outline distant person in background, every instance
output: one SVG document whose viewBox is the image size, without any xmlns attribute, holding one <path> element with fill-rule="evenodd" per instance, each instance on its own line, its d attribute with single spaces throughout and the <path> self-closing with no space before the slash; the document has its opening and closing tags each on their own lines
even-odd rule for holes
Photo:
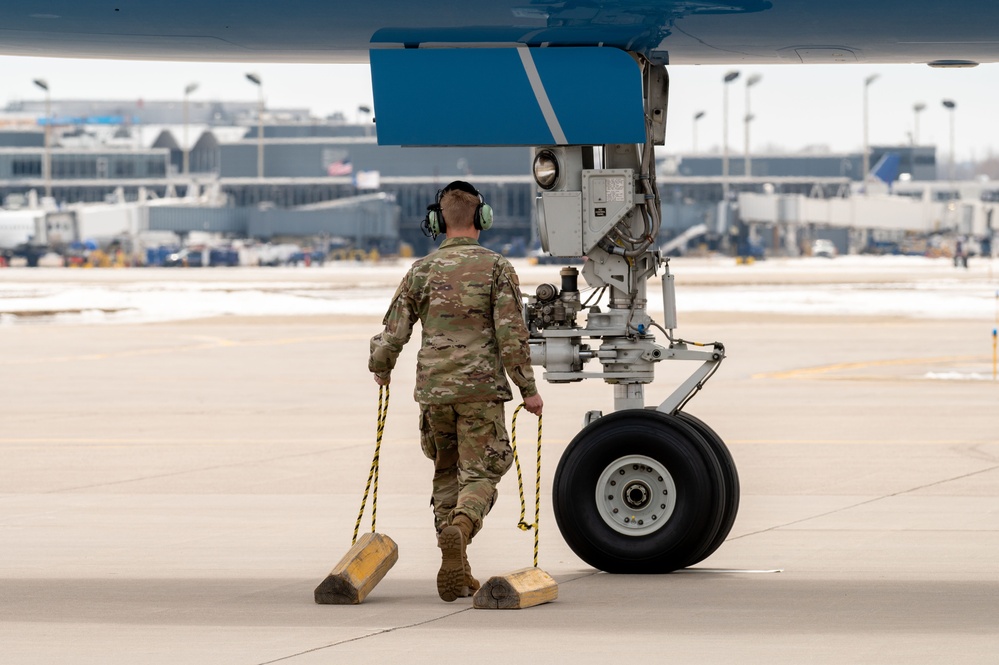
<svg viewBox="0 0 999 665">
<path fill-rule="evenodd" d="M 966 243 L 964 237 L 959 237 L 956 242 L 954 258 L 954 266 L 968 268 L 968 259 L 966 251 Z"/>
</svg>

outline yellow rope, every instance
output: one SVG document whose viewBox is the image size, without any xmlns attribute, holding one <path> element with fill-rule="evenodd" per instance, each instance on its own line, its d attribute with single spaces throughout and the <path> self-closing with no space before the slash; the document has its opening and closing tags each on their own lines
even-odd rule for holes
<svg viewBox="0 0 999 665">
<path fill-rule="evenodd" d="M 523 482 L 520 463 L 516 445 L 516 422 L 518 413 L 525 406 L 522 402 L 515 410 L 512 418 L 511 433 L 511 444 L 517 473 L 521 510 L 518 526 L 522 531 L 534 530 L 534 545 L 533 566 L 538 568 L 539 536 L 540 508 L 541 449 L 542 435 L 542 417 L 538 415 L 537 448 L 537 457 L 535 491 L 535 512 L 534 521 L 531 525 L 525 522 L 526 507 Z"/>
<path fill-rule="evenodd" d="M 355 525 L 353 534 L 352 545 L 356 544 L 360 526 L 370 490 L 372 490 L 372 513 L 371 532 L 374 533 L 376 529 L 377 499 L 379 466 L 380 448 L 383 436 L 389 401 L 389 385 L 381 385 L 379 389 L 379 398 L 377 420 L 376 446 L 359 513 Z"/>
</svg>

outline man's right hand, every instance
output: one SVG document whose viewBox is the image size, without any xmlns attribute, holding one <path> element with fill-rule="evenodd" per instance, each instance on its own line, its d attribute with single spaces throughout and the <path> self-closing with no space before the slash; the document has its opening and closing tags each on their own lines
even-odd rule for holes
<svg viewBox="0 0 999 665">
<path fill-rule="evenodd" d="M 542 416 L 543 401 L 539 393 L 537 393 L 529 397 L 524 398 L 524 406 L 528 411 L 537 416 Z"/>
</svg>

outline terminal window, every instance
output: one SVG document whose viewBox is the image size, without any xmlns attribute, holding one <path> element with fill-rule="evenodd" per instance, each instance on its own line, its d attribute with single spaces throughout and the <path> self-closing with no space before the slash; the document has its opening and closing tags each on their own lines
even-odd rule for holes
<svg viewBox="0 0 999 665">
<path fill-rule="evenodd" d="M 41 176 L 41 158 L 21 158 L 12 160 L 12 174 L 15 176 Z"/>
</svg>

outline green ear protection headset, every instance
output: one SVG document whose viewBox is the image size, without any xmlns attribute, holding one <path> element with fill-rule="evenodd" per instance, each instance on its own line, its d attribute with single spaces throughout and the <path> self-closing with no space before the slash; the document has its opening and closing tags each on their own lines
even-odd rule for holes
<svg viewBox="0 0 999 665">
<path fill-rule="evenodd" d="M 446 193 L 455 190 L 463 191 L 478 196 L 479 203 L 475 211 L 473 221 L 474 228 L 478 230 L 488 230 L 493 225 L 493 212 L 491 206 L 485 203 L 480 193 L 470 184 L 464 181 L 454 181 L 437 192 L 435 202 L 427 206 L 427 213 L 422 225 L 424 233 L 434 239 L 441 233 L 446 233 L 446 223 L 441 208 L 441 200 Z"/>
</svg>

